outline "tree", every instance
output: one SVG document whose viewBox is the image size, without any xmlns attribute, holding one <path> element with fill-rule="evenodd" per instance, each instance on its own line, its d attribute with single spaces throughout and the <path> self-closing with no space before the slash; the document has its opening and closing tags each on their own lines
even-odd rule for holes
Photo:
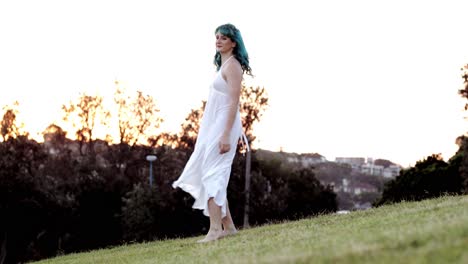
<svg viewBox="0 0 468 264">
<path fill-rule="evenodd" d="M 149 137 L 147 135 L 155 134 L 148 131 L 150 129 L 155 129 L 159 128 L 163 120 L 159 115 L 160 110 L 158 109 L 154 98 L 148 95 L 144 95 L 141 91 L 137 91 L 136 96 L 132 97 L 125 94 L 125 90 L 118 86 L 119 82 L 116 82 L 116 90 L 114 96 L 114 101 L 118 107 L 117 118 L 118 116 L 119 139 L 120 144 L 125 143 L 131 146 L 135 146 L 140 140 L 148 141 Z"/>
<path fill-rule="evenodd" d="M 457 141 L 458 142 L 460 147 L 463 154 L 460 166 L 460 171 L 461 177 L 463 180 L 463 191 L 468 194 L 468 139 L 464 136 L 458 138 Z M 462 74 L 461 76 L 463 80 L 463 88 L 459 90 L 459 94 L 464 98 L 468 99 L 468 64 L 466 64 L 462 69 L 461 67 Z M 468 110 L 468 103 L 466 103 L 465 106 L 465 110 Z"/>
<path fill-rule="evenodd" d="M 468 99 L 468 63 L 461 68 L 462 73 L 461 76 L 463 80 L 463 88 L 459 90 L 459 95 L 463 97 L 464 98 Z M 466 103 L 465 106 L 465 110 L 468 110 L 468 103 Z"/>
<path fill-rule="evenodd" d="M 54 194 L 54 182 L 47 178 L 38 177 L 46 156 L 39 143 L 29 139 L 25 136 L 19 136 L 15 138 L 10 138 L 0 144 L 0 254 L 0 263 L 22 263 L 29 259 L 35 258 L 39 255 L 37 245 L 41 236 L 45 234 L 44 230 L 51 224 L 51 217 L 55 212 L 56 198 Z"/>
<path fill-rule="evenodd" d="M 417 162 L 415 166 L 401 171 L 399 176 L 385 184 L 383 193 L 381 199 L 375 203 L 377 206 L 389 203 L 399 202 L 404 200 L 415 201 L 436 197 L 445 194 L 459 194 L 461 190 L 461 179 L 457 168 L 460 161 L 459 158 L 452 158 L 449 163 L 445 162 L 440 154 L 433 154 L 425 159 Z"/>
<path fill-rule="evenodd" d="M 67 132 L 65 131 L 59 126 L 55 124 L 51 124 L 41 133 L 43 134 L 44 142 L 50 142 L 53 146 L 57 146 L 65 144 Z"/>
<path fill-rule="evenodd" d="M 202 101 L 202 105 L 197 109 L 192 109 L 182 125 L 182 130 L 179 135 L 178 146 L 184 148 L 188 149 L 193 150 L 199 130 L 200 126 L 201 119 L 206 105 L 206 101 Z"/>
<path fill-rule="evenodd" d="M 151 140 L 153 136 L 147 136 L 156 134 L 155 130 L 159 128 L 163 120 L 159 115 L 160 111 L 157 106 L 154 98 L 148 95 L 144 95 L 141 91 L 137 91 L 134 96 L 129 95 L 124 88 L 122 88 L 116 80 L 116 89 L 114 95 L 114 101 L 117 107 L 117 118 L 119 142 L 117 147 L 117 151 L 109 151 L 108 158 L 118 171 L 118 175 L 122 176 L 124 175 L 128 176 L 129 169 L 136 166 L 140 163 L 141 157 L 133 155 L 133 151 L 139 142 L 143 142 L 154 146 Z"/>
<path fill-rule="evenodd" d="M 262 224 L 269 221 L 274 221 L 307 217 L 326 212 L 333 212 L 337 210 L 337 202 L 336 195 L 330 186 L 323 186 L 316 177 L 312 168 L 308 168 L 292 169 L 280 160 L 276 159 L 260 160 L 256 160 L 254 155 L 253 164 L 251 194 L 250 210 L 252 213 L 249 218 L 252 224 Z M 231 177 L 234 183 L 239 180 L 235 177 Z M 237 214 L 234 207 L 233 215 Z M 232 197 L 234 192 L 230 192 Z M 237 200 L 241 200 L 240 196 Z"/>
<path fill-rule="evenodd" d="M 175 148 L 176 147 L 183 147 L 184 144 L 181 144 L 179 139 L 179 135 L 173 133 L 167 132 L 163 132 L 149 137 L 148 140 L 149 145 L 152 147 L 166 146 Z"/>
<path fill-rule="evenodd" d="M 458 161 L 458 172 L 460 176 L 462 183 L 462 189 L 463 193 L 468 194 L 468 137 L 464 136 L 460 136 L 456 141 L 459 147 L 459 151 L 457 153 L 454 157 L 455 158 L 456 157 Z"/>
<path fill-rule="evenodd" d="M 337 204 L 336 195 L 330 186 L 323 186 L 315 176 L 312 168 L 302 168 L 301 169 L 293 171 L 286 180 L 287 186 L 288 186 L 287 207 L 284 213 L 286 214 L 288 219 L 297 219 L 323 213 L 335 212 L 338 206 Z"/>
<path fill-rule="evenodd" d="M 22 124 L 18 124 L 17 118 L 18 112 L 19 114 L 18 108 L 19 104 L 16 100 L 16 102 L 14 102 L 13 106 L 6 106 L 2 109 L 5 111 L 1 123 L 1 134 L 3 141 L 6 141 L 11 138 L 15 138 L 22 135 L 28 136 L 28 133 L 22 131 L 22 129 L 24 125 Z"/>
<path fill-rule="evenodd" d="M 99 122 L 103 125 L 107 125 L 110 117 L 110 113 L 108 110 L 104 109 L 102 96 L 95 96 L 84 94 L 81 94 L 77 101 L 70 101 L 69 105 L 63 105 L 62 109 L 64 112 L 63 120 L 66 122 L 70 122 L 72 126 L 76 130 L 75 134 L 80 144 L 80 154 L 84 156 L 83 146 L 88 145 L 87 151 L 92 154 L 94 151 L 93 142 L 95 138 L 93 136 L 97 122 Z"/>
<path fill-rule="evenodd" d="M 253 131 L 253 127 L 255 123 L 260 122 L 261 118 L 266 110 L 268 106 L 268 97 L 266 91 L 264 87 L 247 87 L 243 86 L 240 100 L 241 104 L 240 109 L 242 119 L 242 123 L 246 136 L 251 144 L 256 138 Z"/>
</svg>

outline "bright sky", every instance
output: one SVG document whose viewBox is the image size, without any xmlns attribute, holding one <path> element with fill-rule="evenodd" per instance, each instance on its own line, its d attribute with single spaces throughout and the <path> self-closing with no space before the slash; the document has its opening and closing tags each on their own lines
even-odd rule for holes
<svg viewBox="0 0 468 264">
<path fill-rule="evenodd" d="M 0 106 L 19 100 L 20 113 L 28 131 L 35 137 L 51 123 L 60 119 L 61 105 L 83 92 L 103 95 L 111 103 L 115 79 L 131 91 L 140 90 L 154 97 L 159 104 L 167 130 L 177 131 L 191 109 L 198 108 L 206 96 L 213 74 L 214 30 L 219 24 L 232 23 L 241 30 L 250 57 L 255 79 L 246 78 L 248 85 L 263 86 L 268 92 L 271 106 L 256 129 L 258 140 L 256 147 L 277 151 L 282 147 L 284 151 L 301 153 L 318 152 L 331 161 L 340 156 L 384 158 L 407 166 L 433 153 L 442 153 L 447 160 L 457 149 L 454 139 L 468 130 L 463 111 L 464 102 L 457 93 L 462 83 L 460 68 L 468 62 L 468 39 L 466 17 L 468 1 L 353 0 L 307 1 L 255 1 L 251 0 L 223 1 L 184 0 L 166 1 L 129 1 L 1 0 L 0 5 Z"/>
</svg>

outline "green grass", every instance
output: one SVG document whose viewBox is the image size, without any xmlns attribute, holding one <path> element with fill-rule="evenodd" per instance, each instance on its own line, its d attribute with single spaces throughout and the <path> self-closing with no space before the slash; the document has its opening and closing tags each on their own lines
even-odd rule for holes
<svg viewBox="0 0 468 264">
<path fill-rule="evenodd" d="M 420 202 L 406 202 L 363 211 L 358 211 L 343 215 L 331 214 L 297 221 L 274 224 L 243 230 L 238 235 L 207 244 L 197 244 L 198 237 L 150 242 L 152 243 L 135 244 L 77 254 L 72 254 L 38 262 L 54 264 L 91 263 L 129 263 L 133 264 L 146 263 L 393 263 L 468 263 L 468 196 L 448 196 Z"/>
</svg>

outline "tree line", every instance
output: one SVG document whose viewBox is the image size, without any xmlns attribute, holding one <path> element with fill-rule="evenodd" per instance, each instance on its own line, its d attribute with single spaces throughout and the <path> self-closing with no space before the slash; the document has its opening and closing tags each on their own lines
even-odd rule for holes
<svg viewBox="0 0 468 264">
<path fill-rule="evenodd" d="M 117 84 L 114 96 L 115 109 L 106 109 L 100 96 L 81 94 L 77 99 L 63 105 L 63 123 L 49 125 L 43 133 L 44 142 L 35 141 L 18 121 L 18 105 L 5 107 L 1 123 L 0 144 L 0 263 L 20 263 L 69 253 L 106 247 L 127 243 L 196 235 L 207 233 L 208 221 L 200 212 L 192 209 L 193 197 L 179 189 L 173 189 L 171 183 L 178 178 L 193 150 L 205 102 L 201 102 L 199 108 L 191 110 L 184 122 L 179 133 L 158 133 L 158 128 L 164 120 L 159 116 L 159 110 L 155 99 L 140 92 L 130 95 Z M 255 158 L 255 150 L 252 156 L 249 204 L 249 225 L 259 225 L 270 222 L 304 217 L 335 211 L 337 207 L 336 197 L 331 188 L 319 183 L 312 168 L 290 169 L 276 161 L 261 161 Z M 241 97 L 241 115 L 249 142 L 255 142 L 254 124 L 260 120 L 268 105 L 268 98 L 264 88 L 243 86 Z M 233 163 L 228 193 L 234 221 L 241 226 L 243 222 L 245 198 L 245 151 L 240 147 Z M 98 125 L 108 127 L 113 121 L 119 131 L 100 138 L 96 136 Z M 159 157 L 154 163 L 154 184 L 149 186 L 149 165 L 145 158 L 149 153 Z"/>
</svg>

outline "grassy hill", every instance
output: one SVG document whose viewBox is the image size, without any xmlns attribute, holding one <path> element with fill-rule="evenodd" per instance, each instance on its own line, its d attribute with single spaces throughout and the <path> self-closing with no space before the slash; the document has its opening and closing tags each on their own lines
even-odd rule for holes
<svg viewBox="0 0 468 264">
<path fill-rule="evenodd" d="M 436 199 L 419 202 L 407 202 L 341 215 L 337 214 L 325 215 L 304 220 L 274 224 L 243 230 L 238 235 L 207 244 L 196 244 L 200 237 L 150 242 L 152 243 L 135 244 L 78 254 L 71 254 L 37 263 L 65 264 L 78 263 L 258 263 L 468 263 L 468 196 L 447 196 Z"/>
</svg>

